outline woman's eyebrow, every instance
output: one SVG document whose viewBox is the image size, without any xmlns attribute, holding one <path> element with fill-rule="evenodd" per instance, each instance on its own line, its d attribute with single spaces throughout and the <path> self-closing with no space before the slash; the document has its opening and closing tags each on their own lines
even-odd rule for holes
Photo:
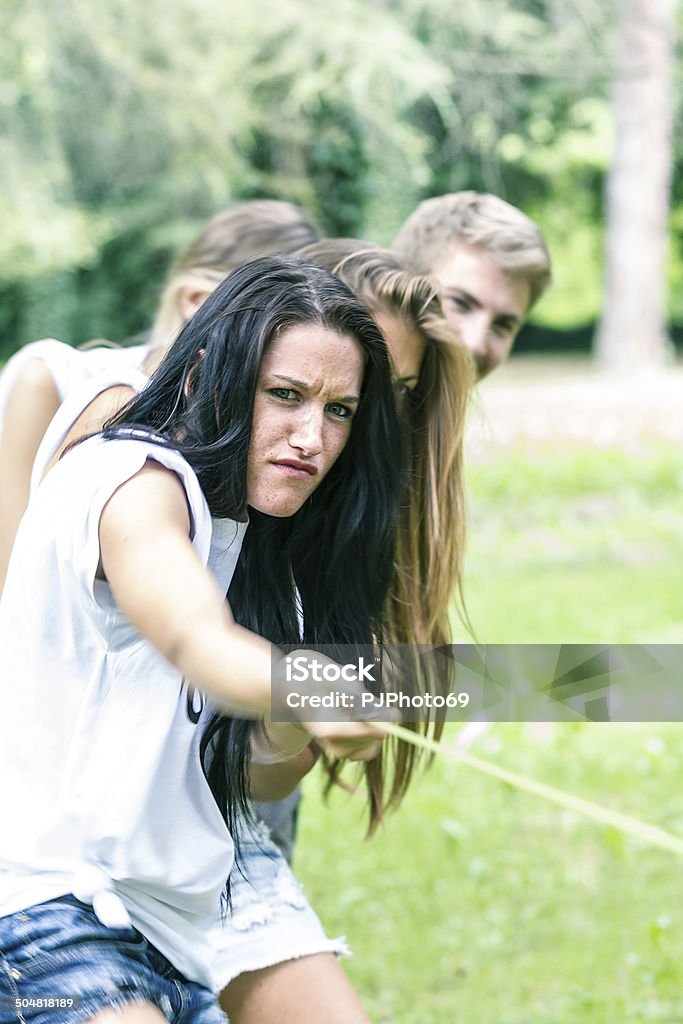
<svg viewBox="0 0 683 1024">
<path fill-rule="evenodd" d="M 276 374 L 272 374 L 273 379 L 279 380 L 283 382 L 288 383 L 302 390 L 310 390 L 310 385 L 305 382 L 299 380 L 285 375 Z M 359 404 L 360 401 L 360 397 L 356 395 L 349 395 L 345 396 L 339 396 L 339 400 L 352 403 Z"/>
<path fill-rule="evenodd" d="M 293 385 L 302 389 L 308 389 L 309 385 L 305 382 L 283 375 L 274 373 L 272 376 L 273 378 Z"/>
</svg>

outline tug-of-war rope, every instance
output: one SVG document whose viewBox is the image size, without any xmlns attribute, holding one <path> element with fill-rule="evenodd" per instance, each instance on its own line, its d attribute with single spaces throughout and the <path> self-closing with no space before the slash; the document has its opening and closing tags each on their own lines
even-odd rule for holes
<svg viewBox="0 0 683 1024">
<path fill-rule="evenodd" d="M 528 777 L 508 770 L 493 763 L 452 747 L 446 747 L 396 724 L 367 722 L 388 735 L 426 750 L 438 756 L 449 758 L 519 789 L 541 797 L 569 810 L 638 839 L 648 844 L 683 855 L 683 840 L 658 827 L 584 799 Z"/>
</svg>

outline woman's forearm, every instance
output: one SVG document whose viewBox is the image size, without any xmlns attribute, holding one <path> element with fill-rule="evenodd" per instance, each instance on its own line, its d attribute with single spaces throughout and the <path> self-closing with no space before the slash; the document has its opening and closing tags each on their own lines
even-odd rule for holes
<svg viewBox="0 0 683 1024">
<path fill-rule="evenodd" d="M 59 407 L 60 400 L 55 383 L 48 369 L 40 359 L 33 359 L 26 364 L 14 383 L 5 407 L 2 435 L 0 439 L 0 594 L 3 587 L 7 566 L 19 524 L 28 503 L 32 467 L 37 451 L 48 425 Z"/>
<path fill-rule="evenodd" d="M 117 490 L 103 510 L 99 528 L 102 569 L 117 605 L 138 631 L 195 686 L 205 691 L 225 713 L 247 717 L 260 717 L 271 709 L 273 672 L 285 667 L 272 656 L 278 651 L 267 641 L 235 623 L 220 590 L 189 540 L 190 523 L 185 492 L 176 474 L 150 463 Z M 324 743 L 331 756 L 363 761 L 377 755 L 382 737 L 362 721 L 355 720 L 352 708 L 341 721 L 302 721 L 303 730 Z M 321 696 L 339 685 L 326 681 L 311 681 L 306 685 Z M 345 683 L 357 695 L 357 707 L 361 707 L 362 684 Z"/>
<path fill-rule="evenodd" d="M 257 801 L 266 803 L 283 799 L 289 795 L 315 764 L 319 754 L 313 745 L 309 745 L 303 751 L 286 761 L 275 764 L 262 764 L 252 763 L 250 768 L 251 790 L 252 798 Z"/>
</svg>

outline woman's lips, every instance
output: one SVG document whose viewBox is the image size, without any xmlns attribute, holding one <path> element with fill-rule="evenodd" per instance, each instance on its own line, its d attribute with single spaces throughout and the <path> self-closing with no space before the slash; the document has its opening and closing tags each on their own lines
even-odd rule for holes
<svg viewBox="0 0 683 1024">
<path fill-rule="evenodd" d="M 288 459 L 286 460 L 278 460 L 273 463 L 278 469 L 286 475 L 298 479 L 308 479 L 318 474 L 318 469 L 314 464 Z"/>
</svg>

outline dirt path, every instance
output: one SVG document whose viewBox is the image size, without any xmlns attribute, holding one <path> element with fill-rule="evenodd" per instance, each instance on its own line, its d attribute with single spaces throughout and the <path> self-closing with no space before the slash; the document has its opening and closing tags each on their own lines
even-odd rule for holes
<svg viewBox="0 0 683 1024">
<path fill-rule="evenodd" d="M 683 443 L 683 364 L 631 377 L 609 376 L 597 372 L 587 360 L 516 358 L 496 372 L 479 387 L 468 424 L 468 448 L 471 457 L 489 457 L 501 449 L 521 443 L 589 443 L 602 447 L 639 448 L 651 438 Z"/>
</svg>

